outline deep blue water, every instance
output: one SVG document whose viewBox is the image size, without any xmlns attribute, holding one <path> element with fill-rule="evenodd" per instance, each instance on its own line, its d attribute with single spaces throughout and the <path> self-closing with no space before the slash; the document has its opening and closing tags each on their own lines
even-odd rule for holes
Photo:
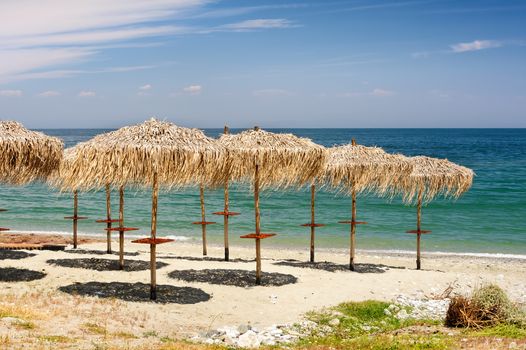
<svg viewBox="0 0 526 350">
<path fill-rule="evenodd" d="M 379 146 L 390 152 L 446 158 L 473 169 L 477 173 L 472 189 L 457 201 L 436 200 L 423 208 L 423 228 L 434 231 L 423 238 L 423 249 L 436 251 L 526 254 L 526 129 L 268 129 L 277 132 L 292 132 L 326 146 L 348 143 L 354 137 L 359 144 Z M 19 231 L 71 231 L 71 222 L 61 219 L 71 213 L 72 199 L 69 193 L 60 194 L 41 183 L 22 187 L 0 187 L 0 207 L 9 208 L 8 212 L 0 213 L 0 225 Z M 358 227 L 357 240 L 358 248 L 389 250 L 414 250 L 414 236 L 404 233 L 407 229 L 414 229 L 416 217 L 414 207 L 405 206 L 398 197 L 390 201 L 372 196 L 359 196 L 358 201 L 358 218 L 370 224 Z M 265 245 L 291 245 L 308 248 L 309 230 L 298 225 L 309 221 L 310 195 L 307 188 L 303 191 L 265 192 L 261 201 L 262 210 L 262 231 L 277 232 L 279 236 L 265 241 Z M 199 190 L 191 188 L 180 192 L 162 193 L 160 198 L 159 217 L 159 234 L 200 239 L 200 228 L 190 223 L 200 219 Z M 336 222 L 350 218 L 350 198 L 321 191 L 317 195 L 317 221 L 328 225 L 317 230 L 317 245 L 323 247 L 347 247 L 349 227 Z M 247 188 L 234 186 L 231 191 L 231 210 L 239 211 L 243 214 L 230 220 L 231 240 L 240 243 L 239 235 L 253 231 L 253 199 Z M 138 235 L 147 235 L 149 226 L 150 204 L 150 192 L 128 191 L 126 195 L 126 224 L 142 228 Z M 104 193 L 81 193 L 80 200 L 80 214 L 91 217 L 78 225 L 81 232 L 103 234 L 102 227 L 93 221 L 105 215 Z M 222 209 L 222 191 L 206 191 L 207 219 L 219 222 L 207 228 L 211 242 L 222 242 L 222 217 L 215 217 L 210 213 Z M 47 129 L 45 133 L 63 138 L 68 147 L 108 130 L 92 129 Z M 214 137 L 220 134 L 221 129 L 206 129 L 206 134 Z M 117 212 L 117 193 L 113 193 L 113 212 Z"/>
</svg>

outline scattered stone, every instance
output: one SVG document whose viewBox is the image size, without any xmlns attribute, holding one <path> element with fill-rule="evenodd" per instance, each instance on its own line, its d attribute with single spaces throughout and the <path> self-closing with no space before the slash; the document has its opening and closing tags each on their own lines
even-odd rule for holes
<svg viewBox="0 0 526 350">
<path fill-rule="evenodd" d="M 261 343 L 257 333 L 251 330 L 248 330 L 248 331 L 239 336 L 237 342 L 238 347 L 253 348 L 259 347 Z"/>
<path fill-rule="evenodd" d="M 332 319 L 328 322 L 329 326 L 334 327 L 338 326 L 340 324 L 340 320 L 337 318 L 333 318 L 335 319 Z"/>
</svg>

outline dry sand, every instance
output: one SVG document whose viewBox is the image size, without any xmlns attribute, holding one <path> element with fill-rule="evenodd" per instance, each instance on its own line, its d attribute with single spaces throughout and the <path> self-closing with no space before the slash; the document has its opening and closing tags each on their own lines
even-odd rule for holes
<svg viewBox="0 0 526 350">
<path fill-rule="evenodd" d="M 290 266 L 308 260 L 308 250 L 279 249 L 262 246 L 263 271 L 296 276 L 297 283 L 280 286 L 263 286 L 241 287 L 182 281 L 170 278 L 167 274 L 175 270 L 234 269 L 253 271 L 255 267 L 253 248 L 233 246 L 230 250 L 231 259 L 243 259 L 247 261 L 202 261 L 201 244 L 177 242 L 158 246 L 158 261 L 168 264 L 158 270 L 157 284 L 193 288 L 190 292 L 210 296 L 210 300 L 191 304 L 136 302 L 76 296 L 61 292 L 58 288 L 76 283 L 109 282 L 149 283 L 150 277 L 148 270 L 130 272 L 114 271 L 100 271 L 50 265 L 46 260 L 92 258 L 118 260 L 116 255 L 85 254 L 51 251 L 30 251 L 36 255 L 17 259 L 3 259 L 0 251 L 0 268 L 13 267 L 45 272 L 45 278 L 27 282 L 0 282 L 0 307 L 28 314 L 36 328 L 31 331 L 48 336 L 63 336 L 81 338 L 97 333 L 93 325 L 102 327 L 107 334 L 127 334 L 133 343 L 132 335 L 154 334 L 159 337 L 184 337 L 226 325 L 250 324 L 257 327 L 299 321 L 305 312 L 335 305 L 341 302 L 373 299 L 390 301 L 400 294 L 415 296 L 439 296 L 448 286 L 453 286 L 455 292 L 466 293 L 485 283 L 496 283 L 506 290 L 514 301 L 526 304 L 526 260 L 516 259 L 423 255 L 423 271 L 414 270 L 414 257 L 397 254 L 385 254 L 357 251 L 357 273 L 345 269 L 348 258 L 348 250 L 317 250 L 316 260 L 333 262 L 324 268 L 337 269 L 334 273 L 326 270 Z M 140 254 L 125 256 L 131 260 L 149 260 L 148 246 L 126 242 L 125 250 Z M 0 327 L 0 336 L 9 335 L 14 341 L 29 331 L 19 327 Z M 80 249 L 104 252 L 106 243 L 99 242 L 80 245 Z M 224 250 L 219 246 L 210 246 L 208 254 L 210 258 L 221 258 Z"/>
</svg>

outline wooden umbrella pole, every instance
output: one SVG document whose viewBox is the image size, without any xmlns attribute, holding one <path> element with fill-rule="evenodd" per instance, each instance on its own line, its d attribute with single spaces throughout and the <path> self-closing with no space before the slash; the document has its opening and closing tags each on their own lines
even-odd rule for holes
<svg viewBox="0 0 526 350">
<path fill-rule="evenodd" d="M 124 186 L 120 186 L 119 191 L 119 225 L 122 229 L 124 226 Z M 120 229 L 119 234 L 119 269 L 122 270 L 124 269 L 124 231 Z"/>
<path fill-rule="evenodd" d="M 201 218 L 203 223 L 207 222 L 206 221 L 204 195 L 204 187 L 201 183 L 200 188 L 200 196 L 201 214 Z M 206 230 L 206 226 L 207 225 L 203 224 L 201 225 L 202 229 L 202 237 L 203 251 L 203 255 L 206 256 L 207 254 L 207 249 Z"/>
<path fill-rule="evenodd" d="M 313 183 L 311 186 L 311 224 L 312 224 L 310 228 L 311 232 L 310 245 L 310 262 L 314 264 L 315 258 L 314 252 L 315 246 L 315 226 L 314 228 L 315 220 L 315 186 Z"/>
<path fill-rule="evenodd" d="M 78 245 L 77 229 L 78 225 L 77 219 L 78 215 L 78 191 L 74 189 L 73 195 L 74 193 L 74 203 L 73 222 L 73 248 L 76 249 Z"/>
<path fill-rule="evenodd" d="M 151 236 L 152 242 L 150 245 L 150 268 L 151 276 L 150 299 L 152 300 L 157 300 L 156 287 L 156 246 L 155 241 L 156 237 L 157 217 L 158 191 L 158 180 L 157 173 L 154 173 L 152 189 L 152 202 L 151 225 Z"/>
<path fill-rule="evenodd" d="M 225 261 L 229 261 L 229 226 L 228 228 L 229 221 L 229 217 L 228 213 L 229 209 L 229 185 L 228 181 L 225 182 L 224 191 L 224 211 L 225 215 L 223 216 L 224 218 L 224 251 Z"/>
<path fill-rule="evenodd" d="M 417 258 L 416 260 L 417 270 L 421 270 L 420 246 L 421 238 L 421 232 L 420 234 L 421 228 L 421 216 L 422 196 L 422 192 L 420 189 L 418 194 L 417 213 Z"/>
<path fill-rule="evenodd" d="M 254 190 L 255 212 L 255 230 L 256 236 L 260 236 L 260 219 L 259 196 L 259 171 L 257 163 L 255 166 L 254 183 Z M 256 284 L 259 285 L 261 284 L 261 245 L 260 238 L 256 238 Z"/>
<path fill-rule="evenodd" d="M 111 219 L 111 194 L 110 185 L 106 183 L 106 201 L 107 221 L 108 219 L 107 226 L 107 253 L 110 254 L 112 253 L 111 242 L 111 230 L 110 230 L 112 226 Z"/>
<path fill-rule="evenodd" d="M 356 192 L 354 188 L 352 190 L 352 208 L 351 225 L 350 246 L 350 263 L 349 267 L 351 271 L 355 270 L 354 262 L 355 254 L 355 245 L 356 223 Z"/>
</svg>

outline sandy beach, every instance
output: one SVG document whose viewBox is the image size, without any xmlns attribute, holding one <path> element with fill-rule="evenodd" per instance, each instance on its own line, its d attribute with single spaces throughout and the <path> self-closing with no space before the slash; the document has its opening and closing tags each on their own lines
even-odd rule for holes
<svg viewBox="0 0 526 350">
<path fill-rule="evenodd" d="M 127 343 L 134 344 L 142 340 L 131 337 L 151 332 L 159 337 L 186 338 L 218 327 L 246 324 L 259 327 L 300 321 L 306 312 L 332 306 L 344 301 L 379 300 L 391 301 L 400 295 L 416 297 L 437 297 L 451 285 L 455 293 L 467 293 L 486 283 L 496 283 L 506 291 L 515 302 L 526 303 L 526 259 L 453 256 L 439 256 L 428 253 L 423 255 L 423 271 L 414 270 L 414 257 L 410 255 L 357 251 L 357 272 L 346 271 L 347 249 L 317 250 L 317 261 L 330 263 L 316 265 L 312 268 L 307 267 L 308 251 L 263 247 L 263 271 L 273 274 L 284 274 L 283 286 L 235 286 L 186 281 L 169 277 L 169 273 L 176 271 L 186 279 L 196 277 L 192 270 L 217 269 L 254 271 L 254 249 L 236 246 L 231 247 L 231 262 L 220 261 L 224 250 L 219 246 L 209 246 L 208 259 L 202 260 L 200 243 L 177 242 L 158 246 L 158 262 L 166 264 L 158 270 L 157 284 L 188 288 L 179 291 L 179 297 L 172 303 L 133 302 L 116 299 L 77 295 L 60 291 L 60 287 L 97 282 L 149 283 L 149 271 L 101 271 L 60 266 L 48 262 L 51 258 L 64 265 L 63 259 L 118 259 L 117 255 L 106 255 L 104 242 L 94 242 L 80 245 L 78 252 L 73 253 L 69 245 L 65 251 L 0 251 L 0 267 L 26 269 L 44 273 L 45 277 L 31 281 L 0 282 L 0 308 L 28 315 L 35 327 L 25 330 L 5 318 L 1 320 L 7 327 L 0 327 L 0 336 L 9 338 L 16 346 L 16 339 L 23 339 L 30 332 L 50 336 L 59 336 L 79 339 L 81 344 L 87 344 L 103 335 L 88 330 L 94 325 L 103 326 L 106 333 L 128 335 Z M 149 258 L 148 247 L 125 242 L 127 264 L 141 260 L 147 262 Z M 273 279 L 277 276 L 264 276 L 263 283 Z M 84 260 L 89 266 L 96 260 Z M 210 274 L 204 274 L 206 279 L 212 278 Z"/>
</svg>

